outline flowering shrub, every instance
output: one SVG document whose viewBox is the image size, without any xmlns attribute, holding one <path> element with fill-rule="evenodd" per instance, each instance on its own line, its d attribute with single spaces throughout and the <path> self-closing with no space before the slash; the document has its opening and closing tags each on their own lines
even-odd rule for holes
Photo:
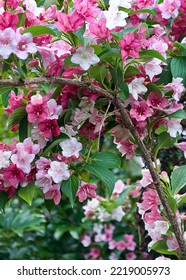
<svg viewBox="0 0 186 280">
<path fill-rule="evenodd" d="M 63 196 L 68 197 L 73 207 L 77 198 L 82 202 L 88 198 L 97 199 L 97 194 L 111 199 L 116 179 L 113 170 L 121 167 L 121 159 L 124 155 L 128 161 L 135 156 L 141 156 L 145 163 L 140 184 L 143 188 L 141 200 L 137 206 L 146 229 L 151 239 L 149 249 L 179 258 L 186 258 L 184 214 L 185 195 L 184 193 L 186 165 L 176 166 L 166 174 L 159 164 L 158 158 L 162 149 L 167 149 L 174 146 L 182 150 L 185 157 L 186 145 L 184 139 L 185 100 L 186 73 L 185 62 L 186 58 L 185 19 L 186 10 L 185 1 L 162 0 L 158 1 L 129 0 L 125 1 L 82 0 L 64 1 L 6 0 L 0 2 L 0 88 L 3 105 L 8 116 L 8 126 L 11 131 L 18 131 L 19 139 L 15 139 L 11 143 L 0 143 L 0 205 L 3 210 L 7 202 L 17 196 L 32 204 L 35 189 L 39 188 L 44 198 L 46 207 L 50 210 L 61 202 Z M 119 248 L 128 248 L 131 259 L 135 257 L 126 242 L 133 242 L 131 236 L 124 235 L 124 239 L 112 246 Z M 115 144 L 113 152 L 101 149 L 107 140 Z M 118 220 L 123 210 L 116 206 L 111 216 Z M 105 226 L 103 236 L 108 228 L 113 228 L 111 223 Z M 95 253 L 91 253 L 94 258 Z"/>
</svg>

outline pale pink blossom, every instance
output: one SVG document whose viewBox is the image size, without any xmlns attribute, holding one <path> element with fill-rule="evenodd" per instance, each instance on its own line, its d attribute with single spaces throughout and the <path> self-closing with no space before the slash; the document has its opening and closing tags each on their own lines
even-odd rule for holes
<svg viewBox="0 0 186 280">
<path fill-rule="evenodd" d="M 167 84 L 164 88 L 166 90 L 173 90 L 173 98 L 177 101 L 179 101 L 182 95 L 182 94 L 185 90 L 185 88 L 182 82 L 183 80 L 184 79 L 177 77 L 179 78 L 173 78 L 172 82 Z"/>
<path fill-rule="evenodd" d="M 109 3 L 109 4 L 111 8 L 115 8 L 115 7 L 117 8 L 122 7 L 128 9 L 132 8 L 131 7 L 131 2 L 134 0 L 110 0 Z"/>
<path fill-rule="evenodd" d="M 98 200 L 95 198 L 91 199 L 93 200 L 88 200 L 87 204 L 84 206 L 83 207 L 84 211 L 85 209 L 85 216 L 87 216 L 91 215 L 95 213 L 96 209 L 99 205 L 100 204 L 99 200 Z"/>
<path fill-rule="evenodd" d="M 38 126 L 34 126 L 31 131 L 31 136 L 33 140 L 36 140 L 39 145 L 41 149 L 45 147 L 47 143 L 48 139 L 47 140 L 44 134 L 44 133 L 39 130 Z"/>
<path fill-rule="evenodd" d="M 58 118 L 62 112 L 63 110 L 62 106 L 61 105 L 57 105 L 57 103 L 55 99 L 51 99 L 47 102 L 48 112 L 48 118 L 51 119 L 58 119 Z"/>
<path fill-rule="evenodd" d="M 172 118 L 167 121 L 168 133 L 169 133 L 171 137 L 175 137 L 178 135 L 176 134 L 181 134 L 182 130 L 182 125 L 180 124 L 181 120 L 181 119 Z"/>
<path fill-rule="evenodd" d="M 140 95 L 145 93 L 146 91 L 147 93 L 147 89 L 144 85 L 145 78 L 135 78 L 135 80 L 134 78 L 130 84 L 128 84 L 129 91 L 131 95 L 132 94 L 133 97 L 136 101 L 138 98 L 139 93 Z"/>
<path fill-rule="evenodd" d="M 122 251 L 126 249 L 126 245 L 125 241 L 121 240 L 121 241 L 116 242 L 116 246 L 117 250 Z"/>
<path fill-rule="evenodd" d="M 157 220 L 152 223 L 145 224 L 145 228 L 148 232 L 148 234 L 151 238 L 153 240 L 149 243 L 148 247 L 150 248 L 155 243 L 160 240 L 162 240 L 162 235 L 165 235 L 167 232 L 169 228 L 169 224 L 165 221 L 159 220 Z"/>
<path fill-rule="evenodd" d="M 106 27 L 110 30 L 114 29 L 114 28 L 119 26 L 120 27 L 124 27 L 126 24 L 126 19 L 128 16 L 128 14 L 127 13 L 123 11 L 118 11 L 120 10 L 116 7 L 110 7 L 108 10 L 103 12 L 104 15 L 106 19 Z"/>
<path fill-rule="evenodd" d="M 50 167 L 48 171 L 48 173 L 52 178 L 55 183 L 59 183 L 63 181 L 64 180 L 66 180 L 70 177 L 70 173 L 68 169 L 68 165 L 62 162 L 53 161 L 50 166 Z"/>
<path fill-rule="evenodd" d="M 10 164 L 10 160 L 9 160 L 11 156 L 12 152 L 10 151 L 0 151 L 0 169 L 3 168 L 5 168 L 9 166 Z"/>
<path fill-rule="evenodd" d="M 16 164 L 16 166 L 22 170 L 27 174 L 31 171 L 31 162 L 34 160 L 35 156 L 36 155 L 30 154 L 29 154 L 23 150 L 24 151 L 19 150 L 17 153 L 12 155 L 11 158 L 12 163 Z"/>
<path fill-rule="evenodd" d="M 175 1 L 173 0 L 164 0 L 163 3 L 159 4 L 158 7 L 161 12 L 161 14 L 164 19 L 175 18 L 178 16 L 179 10 L 181 4 L 180 0 Z"/>
<path fill-rule="evenodd" d="M 76 126 L 87 119 L 91 116 L 91 114 L 87 112 L 83 112 L 85 111 L 78 109 L 80 108 L 76 108 L 71 117 L 72 123 L 72 124 Z"/>
<path fill-rule="evenodd" d="M 11 28 L 6 28 L 6 29 L 2 31 L 0 29 L 0 57 L 1 55 L 3 59 L 7 59 L 10 55 L 12 53 L 13 53 L 16 48 L 17 44 L 17 42 L 15 36 L 15 31 Z"/>
<path fill-rule="evenodd" d="M 68 158 L 68 157 L 75 156 L 77 158 L 79 157 L 79 153 L 82 149 L 82 147 L 83 147 L 81 143 L 77 141 L 78 140 L 74 137 L 68 140 L 65 140 L 61 142 L 59 143 L 61 144 L 59 144 L 63 152 L 63 155 Z"/>
<path fill-rule="evenodd" d="M 60 203 L 61 199 L 60 185 L 56 184 L 54 184 L 54 186 L 53 184 L 51 188 L 50 186 L 50 189 L 46 192 L 45 193 L 45 198 L 46 200 L 51 199 L 53 199 L 56 206 L 57 205 Z"/>
<path fill-rule="evenodd" d="M 40 187 L 42 189 L 43 193 L 47 193 L 52 186 L 53 181 L 51 176 L 49 174 L 45 174 L 45 172 L 41 171 L 37 173 L 36 174 L 36 180 L 35 182 L 36 186 Z"/>
<path fill-rule="evenodd" d="M 73 128 L 73 126 L 65 124 L 65 127 L 62 127 L 60 128 L 61 132 L 67 135 L 71 138 L 77 134 L 77 130 L 76 132 Z"/>
<path fill-rule="evenodd" d="M 83 70 L 87 70 L 89 69 L 91 65 L 97 64 L 100 60 L 98 56 L 94 54 L 94 49 L 92 47 L 88 46 L 86 48 L 82 47 L 79 47 L 76 52 L 76 53 L 72 55 L 71 61 L 76 64 L 79 64 L 80 66 Z"/>
<path fill-rule="evenodd" d="M 164 109 L 164 110 L 167 114 L 171 114 L 179 110 L 183 109 L 183 104 L 179 103 L 178 103 L 175 101 L 171 102 L 171 103 L 167 109 Z"/>
<path fill-rule="evenodd" d="M 184 156 L 186 159 L 186 142 L 183 142 L 175 144 L 176 147 L 180 149 L 184 152 Z"/>
<path fill-rule="evenodd" d="M 168 247 L 168 251 L 179 251 L 180 249 L 179 245 L 175 236 L 174 234 L 172 240 L 169 236 L 168 239 L 166 243 Z"/>
<path fill-rule="evenodd" d="M 35 43 L 33 41 L 33 37 L 31 33 L 20 34 L 19 32 L 20 31 L 16 32 L 16 37 L 17 45 L 14 51 L 14 52 L 18 58 L 23 59 L 23 60 L 27 58 L 29 53 L 33 54 L 37 52 L 37 48 Z"/>
<path fill-rule="evenodd" d="M 159 256 L 161 257 L 158 257 L 154 260 L 171 260 L 171 259 L 164 256 Z"/>
<path fill-rule="evenodd" d="M 117 180 L 114 187 L 113 194 L 118 194 L 122 193 L 125 188 L 126 190 L 126 187 L 122 180 Z"/>
<path fill-rule="evenodd" d="M 159 59 L 155 58 L 153 58 L 153 59 L 149 61 L 144 64 L 144 69 L 146 73 L 149 77 L 152 82 L 154 76 L 159 75 L 162 71 L 163 70 L 161 66 L 160 67 L 161 61 Z"/>
<path fill-rule="evenodd" d="M 114 209 L 112 212 L 111 218 L 114 220 L 118 221 L 119 223 L 121 221 L 125 214 L 125 213 L 122 208 L 122 206 L 119 206 L 115 208 Z"/>
<path fill-rule="evenodd" d="M 130 141 L 128 140 L 123 140 L 117 144 L 117 148 L 120 152 L 123 155 L 121 156 L 126 155 L 126 159 L 131 159 L 134 155 L 135 151 L 137 147 L 137 146 Z"/>
<path fill-rule="evenodd" d="M 86 247 L 90 246 L 91 242 L 91 239 L 89 235 L 85 234 L 84 233 L 81 237 L 81 243 L 82 243 L 84 247 Z"/>
</svg>

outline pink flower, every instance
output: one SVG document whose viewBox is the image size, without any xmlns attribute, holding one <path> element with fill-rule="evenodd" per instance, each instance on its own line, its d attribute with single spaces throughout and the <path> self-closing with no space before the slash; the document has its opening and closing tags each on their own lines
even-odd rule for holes
<svg viewBox="0 0 186 280">
<path fill-rule="evenodd" d="M 135 260 L 136 258 L 136 254 L 134 252 L 130 252 L 125 254 L 126 260 Z"/>
<path fill-rule="evenodd" d="M 126 248 L 131 251 L 134 251 L 136 247 L 136 242 L 134 242 L 134 236 L 131 234 L 124 234 L 124 239 L 126 243 Z"/>
<path fill-rule="evenodd" d="M 183 104 L 178 103 L 175 101 L 173 102 L 169 105 L 168 109 L 164 109 L 164 110 L 167 114 L 171 114 L 181 109 L 183 109 Z"/>
<path fill-rule="evenodd" d="M 183 92 L 185 91 L 185 88 L 182 82 L 183 80 L 184 79 L 177 77 L 179 78 L 173 78 L 173 79 L 172 83 L 168 83 L 164 88 L 166 90 L 173 90 L 173 98 L 177 101 L 179 101 Z"/>
<path fill-rule="evenodd" d="M 142 198 L 143 200 L 141 204 L 146 211 L 152 209 L 153 207 L 158 205 L 160 201 L 159 197 L 156 190 L 154 190 L 149 188 L 144 192 L 143 193 Z"/>
<path fill-rule="evenodd" d="M 138 94 L 140 94 L 140 95 L 145 93 L 146 91 L 147 93 L 147 89 L 143 84 L 145 80 L 145 78 L 136 78 L 134 79 L 133 79 L 131 83 L 128 86 L 130 94 L 132 94 L 133 97 L 136 101 L 138 98 Z"/>
<path fill-rule="evenodd" d="M 98 6 L 98 5 L 97 1 L 85 0 L 74 0 L 74 6 L 77 13 L 81 15 L 83 19 L 87 22 L 93 22 L 95 21 L 95 17 L 100 13 L 100 9 L 96 7 Z"/>
<path fill-rule="evenodd" d="M 24 172 L 14 164 L 10 164 L 10 166 L 4 169 L 3 174 L 3 178 L 12 186 L 16 188 L 21 181 L 23 181 L 24 177 Z"/>
<path fill-rule="evenodd" d="M 132 103 L 132 107 L 130 111 L 130 116 L 138 121 L 142 121 L 146 120 L 146 118 L 150 117 L 155 112 L 150 108 L 149 107 L 146 101 L 145 100 L 143 101 L 135 101 Z"/>
<path fill-rule="evenodd" d="M 109 244 L 108 248 L 111 250 L 115 249 L 117 245 L 117 242 L 115 240 L 111 240 L 110 242 L 109 240 Z"/>
<path fill-rule="evenodd" d="M 118 194 L 122 193 L 125 188 L 126 190 L 126 187 L 123 182 L 122 180 L 117 180 L 114 187 L 113 194 Z"/>
<path fill-rule="evenodd" d="M 154 205 L 151 209 L 151 211 L 150 212 L 146 212 L 143 219 L 145 223 L 150 224 L 156 222 L 158 220 L 162 220 L 162 217 L 157 207 L 157 204 L 156 206 Z"/>
<path fill-rule="evenodd" d="M 79 187 L 77 192 L 76 194 L 78 197 L 80 202 L 82 202 L 88 198 L 86 197 L 95 198 L 96 196 L 95 188 L 96 190 L 97 186 L 95 184 L 85 183 L 87 182 L 82 182 L 80 187 Z"/>
<path fill-rule="evenodd" d="M 131 57 L 138 58 L 139 56 L 139 51 L 141 47 L 141 46 L 138 40 L 136 39 L 134 34 L 129 32 L 129 33 L 126 34 L 125 37 L 120 40 L 120 44 L 121 54 L 123 60 L 127 58 L 128 56 Z"/>
<path fill-rule="evenodd" d="M 181 134 L 182 130 L 182 125 L 180 124 L 181 120 L 182 119 L 172 119 L 174 118 L 170 119 L 167 121 L 168 133 L 169 133 L 171 137 L 175 137 L 178 135 L 176 134 Z"/>
<path fill-rule="evenodd" d="M 162 71 L 163 70 L 161 66 L 160 67 L 161 61 L 159 59 L 155 58 L 153 58 L 153 59 L 149 61 L 144 64 L 144 69 L 146 73 L 149 77 L 151 81 L 153 80 L 154 76 L 159 75 Z"/>
<path fill-rule="evenodd" d="M 45 102 L 43 97 L 38 93 L 37 94 L 32 96 L 31 99 L 30 103 L 26 106 L 26 111 L 28 114 L 28 121 L 31 123 L 37 123 L 44 120 L 48 117 L 48 110 L 47 103 Z"/>
<path fill-rule="evenodd" d="M 35 44 L 34 42 L 33 44 L 33 38 L 31 33 L 26 33 L 22 35 L 18 32 L 16 32 L 16 36 L 17 46 L 14 52 L 20 59 L 26 59 L 28 57 L 28 53 L 29 53 L 33 54 L 37 52 L 37 48 Z"/>
<path fill-rule="evenodd" d="M 55 99 L 51 99 L 47 102 L 48 112 L 48 119 L 58 119 L 58 118 L 62 112 L 63 110 L 63 109 L 61 105 L 57 105 L 57 103 Z"/>
<path fill-rule="evenodd" d="M 48 139 L 52 137 L 52 136 L 56 137 L 60 135 L 60 128 L 56 120 L 54 119 L 50 120 L 46 119 L 46 120 L 39 123 L 38 126 L 41 132 L 43 132 L 45 137 Z"/>
<path fill-rule="evenodd" d="M 147 105 L 152 107 L 154 109 L 162 110 L 166 107 L 168 106 L 168 99 L 162 96 L 162 94 L 158 92 L 151 92 L 148 96 L 147 101 Z"/>
<path fill-rule="evenodd" d="M 82 147 L 83 147 L 81 143 L 77 141 L 78 140 L 74 137 L 68 140 L 65 140 L 61 142 L 59 143 L 61 144 L 59 144 L 63 152 L 63 155 L 68 158 L 72 156 L 75 156 L 77 158 L 79 157 L 79 153 L 82 149 Z"/>
<path fill-rule="evenodd" d="M 12 152 L 10 151 L 0 151 L 0 169 L 3 168 L 5 168 L 9 166 L 10 162 L 10 160 L 9 160 L 11 156 Z"/>
<path fill-rule="evenodd" d="M 124 140 L 122 141 L 117 144 L 117 148 L 120 152 L 123 155 L 121 156 L 126 155 L 126 159 L 131 159 L 134 155 L 135 149 L 136 151 L 137 146 L 130 141 L 128 140 Z"/>
<path fill-rule="evenodd" d="M 68 165 L 62 162 L 53 161 L 50 166 L 50 167 L 48 171 L 48 173 L 52 178 L 55 183 L 59 183 L 63 181 L 64 180 L 66 180 L 70 177 L 70 173 L 68 169 Z"/>
<path fill-rule="evenodd" d="M 93 247 L 92 247 L 89 254 L 92 258 L 92 259 L 96 259 L 100 256 L 100 252 L 99 248 Z"/>
<path fill-rule="evenodd" d="M 99 23 L 90 23 L 89 28 L 89 29 L 91 33 L 91 35 L 95 35 L 98 39 L 103 40 L 107 39 L 110 34 L 110 30 L 106 27 L 106 18 L 102 18 L 97 22 Z"/>
<path fill-rule="evenodd" d="M 164 19 L 175 18 L 178 16 L 179 10 L 181 4 L 180 0 L 175 1 L 173 0 L 165 0 L 164 2 L 158 5 L 159 10 L 160 8 L 161 14 Z"/>
<path fill-rule="evenodd" d="M 183 142 L 175 144 L 176 147 L 180 149 L 184 152 L 184 156 L 186 159 L 186 142 Z"/>
<path fill-rule="evenodd" d="M 58 27 L 60 31 L 67 32 L 72 32 L 82 27 L 84 23 L 84 21 L 83 17 L 79 14 L 78 15 L 77 11 L 73 11 L 72 13 L 68 14 L 63 13 L 58 11 L 57 14 L 58 22 L 57 22 L 54 24 Z"/>
<path fill-rule="evenodd" d="M 15 36 L 15 31 L 11 28 L 6 28 L 6 29 L 2 31 L 0 29 L 0 57 L 1 55 L 3 59 L 7 59 L 10 55 L 12 53 L 13 53 L 16 48 L 17 44 Z"/>
<path fill-rule="evenodd" d="M 121 240 L 122 241 L 118 241 L 116 244 L 116 246 L 117 250 L 122 251 L 126 249 L 126 245 L 125 241 Z"/>
<path fill-rule="evenodd" d="M 89 235 L 85 234 L 84 233 L 81 237 L 81 243 L 82 243 L 84 247 L 86 247 L 90 246 L 91 242 L 91 239 Z"/>
<path fill-rule="evenodd" d="M 10 27 L 11 28 L 15 30 L 16 29 L 16 25 L 18 22 L 18 16 L 16 14 L 12 14 L 8 11 L 3 12 L 0 16 L 0 29 L 3 30 Z"/>
<path fill-rule="evenodd" d="M 180 249 L 179 250 L 179 245 L 175 236 L 174 234 L 172 240 L 169 236 L 167 242 L 166 243 L 168 247 L 168 251 L 179 251 Z"/>
<path fill-rule="evenodd" d="M 53 199 L 56 206 L 57 205 L 60 203 L 61 198 L 60 185 L 56 184 L 54 184 L 45 194 L 45 199 Z"/>
</svg>

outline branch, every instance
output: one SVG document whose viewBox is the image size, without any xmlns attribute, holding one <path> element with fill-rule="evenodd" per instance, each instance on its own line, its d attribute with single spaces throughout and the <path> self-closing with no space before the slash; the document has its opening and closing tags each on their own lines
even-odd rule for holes
<svg viewBox="0 0 186 280">
<path fill-rule="evenodd" d="M 46 83 L 55 84 L 70 85 L 80 87 L 93 92 L 98 93 L 106 98 L 113 103 L 120 112 L 121 116 L 123 122 L 130 132 L 136 141 L 142 153 L 144 159 L 152 177 L 155 186 L 159 196 L 162 204 L 165 210 L 167 217 L 170 222 L 179 245 L 181 253 L 183 258 L 186 259 L 186 245 L 175 214 L 174 213 L 167 202 L 167 200 L 162 188 L 160 178 L 153 164 L 149 151 L 146 147 L 141 139 L 124 106 L 122 102 L 118 97 L 99 87 L 82 81 L 62 78 L 46 77 L 40 78 L 27 78 L 24 80 L 16 79 L 0 80 L 0 85 L 16 87 L 19 86 L 24 86 L 32 84 L 42 84 Z"/>
</svg>

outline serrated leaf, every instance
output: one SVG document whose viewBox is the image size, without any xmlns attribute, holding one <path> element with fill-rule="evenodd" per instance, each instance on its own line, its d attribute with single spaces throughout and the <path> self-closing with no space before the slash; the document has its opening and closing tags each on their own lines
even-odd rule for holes
<svg viewBox="0 0 186 280">
<path fill-rule="evenodd" d="M 25 107 L 21 107 L 16 109 L 15 109 L 8 119 L 8 125 L 9 129 L 12 125 L 16 124 L 19 124 L 21 120 L 25 117 L 26 113 L 26 111 Z"/>
<path fill-rule="evenodd" d="M 107 188 L 109 195 L 111 196 L 112 193 L 114 188 L 115 183 L 115 179 L 113 173 L 108 169 L 106 169 L 103 165 L 100 169 L 100 165 L 95 163 L 91 163 L 93 164 L 86 165 L 82 168 L 85 168 L 83 169 L 91 173 L 101 180 Z"/>
<path fill-rule="evenodd" d="M 56 37 L 58 37 L 58 33 L 57 35 L 56 32 L 53 30 L 54 29 L 48 26 L 30 26 L 26 28 L 23 32 L 23 34 L 27 33 L 31 33 L 33 37 L 39 36 L 44 34 L 48 34 L 52 35 Z"/>
<path fill-rule="evenodd" d="M 18 193 L 19 196 L 24 200 L 31 206 L 32 205 L 32 201 L 34 196 L 35 188 L 35 184 L 33 183 L 28 184 L 26 187 L 20 189 Z"/>
<path fill-rule="evenodd" d="M 171 184 L 172 192 L 173 194 L 177 194 L 186 184 L 186 165 L 182 166 L 178 168 L 177 168 L 172 172 L 171 177 Z"/>
<path fill-rule="evenodd" d="M 67 180 L 62 182 L 61 187 L 62 187 L 62 191 L 69 199 L 71 203 L 72 208 L 74 205 L 75 199 L 76 201 L 76 195 L 78 188 L 80 184 L 79 179 L 74 175 L 73 175 Z"/>
<path fill-rule="evenodd" d="M 156 58 L 164 62 L 166 62 L 165 58 L 157 51 L 153 50 L 144 50 L 140 51 L 140 58 L 148 58 L 146 59 L 151 58 Z"/>
<path fill-rule="evenodd" d="M 171 72 L 174 78 L 175 78 L 179 77 L 183 79 L 183 83 L 185 87 L 186 85 L 186 56 L 182 56 L 184 57 L 174 57 L 171 62 Z"/>
<path fill-rule="evenodd" d="M 108 168 L 108 169 L 112 168 L 116 168 L 121 166 L 121 161 L 119 157 L 115 154 L 110 152 L 103 151 L 103 152 L 96 153 L 92 158 L 92 162 L 95 163 L 97 164 L 95 165 L 100 165 L 101 167 L 104 166 L 104 168 Z"/>
</svg>

